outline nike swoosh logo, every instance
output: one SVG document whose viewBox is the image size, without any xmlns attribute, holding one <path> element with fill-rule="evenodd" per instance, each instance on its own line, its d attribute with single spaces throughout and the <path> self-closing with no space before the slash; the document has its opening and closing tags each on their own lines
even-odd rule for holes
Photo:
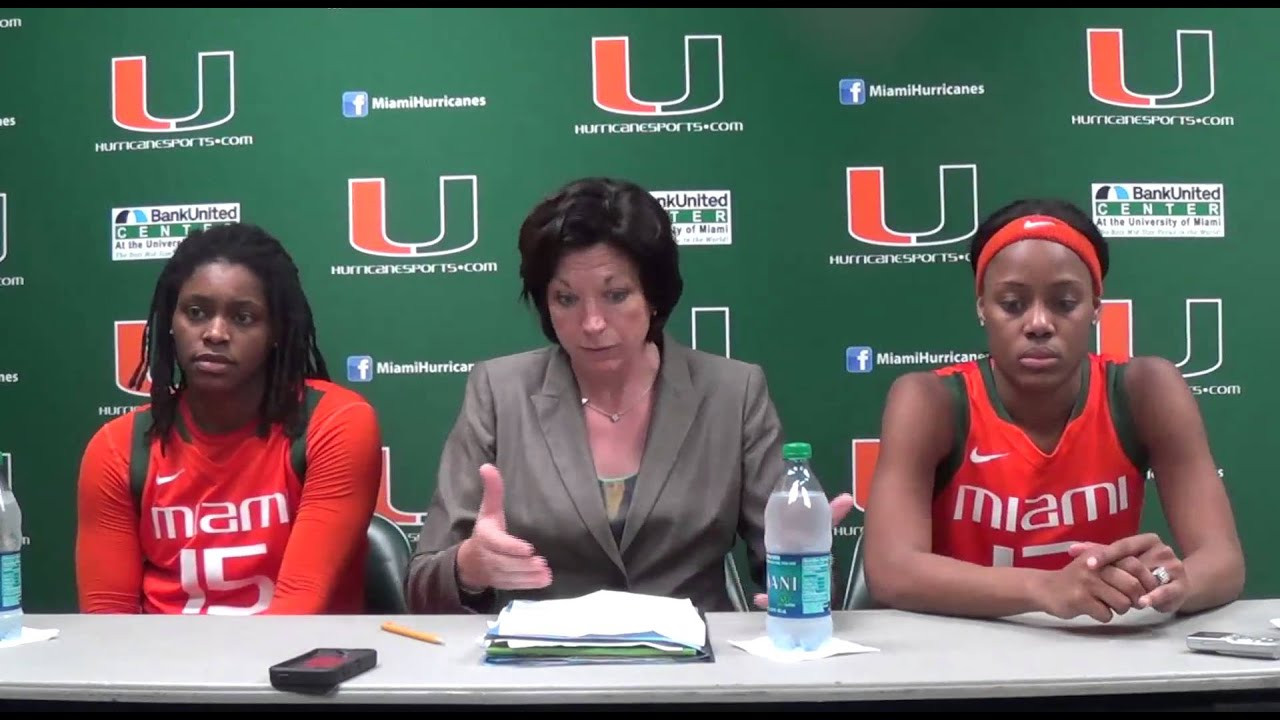
<svg viewBox="0 0 1280 720">
<path fill-rule="evenodd" d="M 178 478 L 186 470 L 181 470 L 174 474 L 166 476 L 156 476 L 156 485 L 164 485 Z"/>
<path fill-rule="evenodd" d="M 1024 229 L 1029 229 L 1027 230 L 1043 227 L 1051 226 L 1055 223 L 1048 221 L 1034 221 L 1028 220 L 1024 222 Z"/>
<path fill-rule="evenodd" d="M 1008 453 L 1004 453 L 985 455 L 978 452 L 977 448 L 973 448 L 969 457 L 970 461 L 976 464 L 984 463 L 1001 458 L 1009 454 Z"/>
</svg>

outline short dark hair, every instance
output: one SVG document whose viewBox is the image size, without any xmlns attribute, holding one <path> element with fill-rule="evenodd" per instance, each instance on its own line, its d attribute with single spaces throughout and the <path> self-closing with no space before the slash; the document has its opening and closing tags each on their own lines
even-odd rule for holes
<svg viewBox="0 0 1280 720">
<path fill-rule="evenodd" d="M 683 281 L 679 268 L 679 251 L 672 232 L 670 216 L 653 195 L 633 182 L 616 178 L 589 177 L 572 181 L 538 203 L 523 221 L 519 232 L 518 245 L 521 257 L 522 301 L 533 304 L 539 314 L 544 335 L 554 343 L 558 343 L 547 305 L 546 292 L 561 259 L 566 253 L 604 242 L 626 255 L 635 264 L 645 298 L 655 311 L 647 339 L 659 343 L 666 322 L 682 295 Z"/>
<path fill-rule="evenodd" d="M 1063 221 L 1079 232 L 1089 241 L 1097 255 L 1102 278 L 1106 277 L 1109 266 L 1109 251 L 1107 242 L 1091 218 L 1079 207 L 1068 201 L 1056 198 L 1022 198 L 1009 203 L 991 213 L 980 225 L 971 240 L 969 256 L 970 265 L 976 277 L 978 259 L 982 250 L 994 234 L 1005 225 L 1016 218 L 1028 215 L 1047 215 Z"/>
<path fill-rule="evenodd" d="M 177 393 L 185 387 L 185 378 L 173 379 L 176 366 L 175 342 L 171 333 L 172 319 L 182 284 L 203 264 L 220 260 L 246 266 L 260 278 L 266 296 L 275 344 L 268 354 L 265 389 L 260 408 L 261 432 L 269 423 L 283 423 L 291 438 L 301 433 L 300 408 L 305 378 L 329 379 L 326 364 L 318 348 L 312 312 L 302 288 L 297 267 L 281 242 L 258 226 L 242 223 L 230 223 L 193 231 L 177 246 L 172 257 L 164 264 L 156 284 L 144 334 L 140 361 L 131 379 L 130 387 L 141 390 L 148 368 L 152 376 L 150 437 L 166 438 L 176 418 Z"/>
</svg>

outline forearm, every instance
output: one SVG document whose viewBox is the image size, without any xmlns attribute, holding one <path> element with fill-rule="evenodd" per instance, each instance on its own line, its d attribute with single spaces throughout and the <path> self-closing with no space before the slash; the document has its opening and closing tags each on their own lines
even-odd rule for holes
<svg viewBox="0 0 1280 720">
<path fill-rule="evenodd" d="M 95 542 L 93 533 L 87 533 L 87 537 L 83 536 L 76 553 L 77 588 L 78 600 L 81 612 L 92 614 L 141 614 L 142 579 L 141 563 L 137 557 L 128 552 L 113 552 L 103 544 L 90 549 Z"/>
<path fill-rule="evenodd" d="M 958 616 L 994 618 L 1045 610 L 1038 599 L 1037 586 L 1045 571 L 1008 567 L 986 567 L 927 552 L 916 552 L 898 554 L 874 575 L 868 567 L 868 585 L 878 602 L 903 610 Z"/>
<path fill-rule="evenodd" d="M 1238 598 L 1244 589 L 1245 571 L 1243 558 L 1238 548 L 1223 546 L 1205 546 L 1183 559 L 1183 566 L 1187 579 L 1189 592 L 1178 612 L 1192 613 L 1221 606 Z"/>
<path fill-rule="evenodd" d="M 134 592 L 124 592 L 107 589 L 85 588 L 79 594 L 79 601 L 81 612 L 87 614 L 140 614 L 141 610 L 139 594 Z"/>
</svg>

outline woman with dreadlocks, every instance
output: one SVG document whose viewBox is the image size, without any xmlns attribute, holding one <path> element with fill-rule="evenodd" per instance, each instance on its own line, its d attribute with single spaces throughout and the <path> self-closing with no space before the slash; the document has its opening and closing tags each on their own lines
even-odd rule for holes
<svg viewBox="0 0 1280 720">
<path fill-rule="evenodd" d="M 140 362 L 131 383 L 142 390 L 150 375 L 150 403 L 106 423 L 88 443 L 79 473 L 76 567 L 80 610 L 93 613 L 278 614 L 360 613 L 363 609 L 365 540 L 381 477 L 381 438 L 375 410 L 357 393 L 330 382 L 316 339 L 311 311 L 291 257 L 274 237 L 253 225 L 229 224 L 195 231 L 180 244 L 159 275 L 149 314 Z"/>
</svg>

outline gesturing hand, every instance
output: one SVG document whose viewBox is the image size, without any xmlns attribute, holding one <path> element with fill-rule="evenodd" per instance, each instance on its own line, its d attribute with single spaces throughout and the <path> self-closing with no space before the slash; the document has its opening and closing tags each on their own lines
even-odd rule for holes
<svg viewBox="0 0 1280 720">
<path fill-rule="evenodd" d="M 498 589 L 531 589 L 545 587 L 551 583 L 551 571 L 545 559 L 537 554 L 530 543 L 511 535 L 507 531 L 503 502 L 504 486 L 500 471 L 490 463 L 479 468 L 484 485 L 482 499 L 471 536 L 460 545 L 457 555 L 458 575 L 463 586 L 472 590 L 480 590 L 491 587 Z"/>
<path fill-rule="evenodd" d="M 854 497 L 846 492 L 830 500 L 832 527 L 839 525 L 852 509 L 854 505 Z M 756 608 L 763 610 L 768 610 L 768 594 L 758 593 L 753 596 L 753 603 Z M 831 591 L 834 593 L 834 583 Z"/>
<path fill-rule="evenodd" d="M 1132 597 L 1134 606 L 1141 608 L 1152 607 L 1161 612 L 1172 613 L 1180 609 L 1190 593 L 1189 581 L 1183 564 L 1172 549 L 1153 532 L 1124 538 L 1108 545 L 1092 543 L 1077 543 L 1068 549 L 1070 556 L 1084 558 L 1089 566 L 1098 569 L 1100 577 Z M 1137 587 L 1125 578 L 1136 579 Z"/>
</svg>

